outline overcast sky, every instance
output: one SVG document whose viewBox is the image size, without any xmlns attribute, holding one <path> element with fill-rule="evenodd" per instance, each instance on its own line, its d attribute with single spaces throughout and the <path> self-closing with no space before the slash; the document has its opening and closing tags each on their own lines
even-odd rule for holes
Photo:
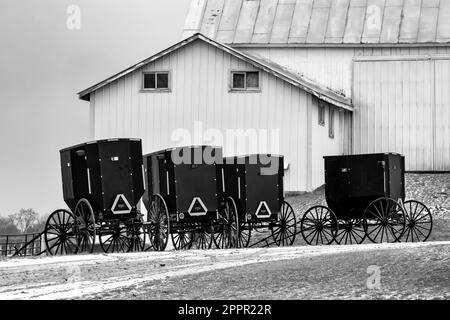
<svg viewBox="0 0 450 320">
<path fill-rule="evenodd" d="M 76 93 L 150 56 L 180 40 L 184 23 L 190 0 L 0 0 L 0 215 L 5 216 L 16 212 L 21 208 L 32 208 L 43 215 L 59 208 L 66 208 L 62 198 L 59 152 L 62 148 L 89 140 L 89 103 L 78 100 Z M 77 5 L 81 11 L 81 28 L 72 30 L 67 28 L 68 10 L 69 5 Z"/>
</svg>

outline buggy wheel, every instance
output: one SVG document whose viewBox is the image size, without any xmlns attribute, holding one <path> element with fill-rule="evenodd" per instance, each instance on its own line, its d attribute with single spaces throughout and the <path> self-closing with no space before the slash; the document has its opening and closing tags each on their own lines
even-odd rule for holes
<svg viewBox="0 0 450 320">
<path fill-rule="evenodd" d="M 276 245 L 279 246 L 290 246 L 294 243 L 297 231 L 296 227 L 297 223 L 294 211 L 290 204 L 283 200 L 280 210 L 279 218 L 279 222 L 272 228 L 272 236 Z"/>
<path fill-rule="evenodd" d="M 386 242 L 390 243 L 399 241 L 404 232 L 406 223 L 406 217 L 401 205 L 396 201 L 390 198 L 381 198 L 372 202 L 366 209 L 364 213 L 363 224 L 364 230 L 368 239 L 375 243 L 381 243 Z"/>
<path fill-rule="evenodd" d="M 159 195 L 153 195 L 149 210 L 147 216 L 147 222 L 150 224 L 147 228 L 147 233 L 148 231 L 151 247 L 156 251 L 165 251 L 167 244 L 170 230 L 169 219 L 169 214 L 167 206 L 163 198 Z"/>
<path fill-rule="evenodd" d="M 236 205 L 234 201 L 230 196 L 224 202 L 221 209 L 221 213 L 220 226 L 217 233 L 214 233 L 213 239 L 215 244 L 217 248 L 221 249 L 230 248 L 235 248 L 238 246 L 239 236 L 239 222 L 237 209 Z"/>
<path fill-rule="evenodd" d="M 64 209 L 60 209 L 53 212 L 47 219 L 45 229 L 45 235 L 44 235 L 47 252 L 52 255 L 76 254 L 78 250 L 77 232 L 77 222 L 74 215 L 70 212 Z"/>
<path fill-rule="evenodd" d="M 431 233 L 433 224 L 432 216 L 430 211 L 423 203 L 413 200 L 404 202 L 403 206 L 405 211 L 406 219 L 406 227 L 401 241 L 410 242 L 425 242 L 429 237 Z"/>
<path fill-rule="evenodd" d="M 128 226 L 128 239 L 130 243 L 130 247 L 128 248 L 128 252 L 135 252 L 144 251 L 145 247 L 145 233 L 141 223 L 137 224 L 132 224 Z"/>
<path fill-rule="evenodd" d="M 92 253 L 94 249 L 96 236 L 96 230 L 94 213 L 89 201 L 83 198 L 84 199 L 79 200 L 75 208 L 75 215 L 79 229 L 78 246 L 79 252 L 85 252 Z"/>
<path fill-rule="evenodd" d="M 340 226 L 335 238 L 335 242 L 340 245 L 355 244 L 361 244 L 365 240 L 366 236 L 364 229 L 363 224 L 361 219 L 349 219 L 342 222 Z"/>
<path fill-rule="evenodd" d="M 128 236 L 127 227 L 123 225 L 118 224 L 114 225 L 109 226 L 105 225 L 99 230 L 99 237 L 100 245 L 102 249 L 105 253 L 122 253 L 127 252 L 130 246 L 129 238 Z"/>
<path fill-rule="evenodd" d="M 171 236 L 173 245 L 176 251 L 177 250 L 189 250 L 192 246 L 193 239 L 193 235 L 192 232 L 182 231 L 178 231 L 180 232 L 172 233 Z"/>
<path fill-rule="evenodd" d="M 195 248 L 197 249 L 204 250 L 210 249 L 212 245 L 213 240 L 212 233 L 213 235 L 213 230 L 212 226 L 210 226 L 206 228 L 193 233 L 193 243 L 195 244 Z"/>
<path fill-rule="evenodd" d="M 244 222 L 240 224 L 239 231 L 239 238 L 238 247 L 241 248 L 246 248 L 248 247 L 250 242 L 251 236 L 252 227 L 250 223 L 246 222 Z"/>
<path fill-rule="evenodd" d="M 216 229 L 213 235 L 213 240 L 214 244 L 217 249 L 225 249 L 229 247 L 229 235 L 224 225 L 222 225 Z M 221 219 L 224 220 L 226 219 Z"/>
<path fill-rule="evenodd" d="M 301 230 L 302 236 L 306 243 L 310 245 L 330 245 L 334 240 L 337 234 L 338 230 L 338 221 L 333 211 L 325 206 L 316 206 L 309 209 L 303 216 L 301 222 Z"/>
</svg>

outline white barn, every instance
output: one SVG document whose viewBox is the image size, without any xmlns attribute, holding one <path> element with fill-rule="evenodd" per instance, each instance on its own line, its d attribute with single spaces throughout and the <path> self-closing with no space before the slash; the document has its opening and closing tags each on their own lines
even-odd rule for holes
<svg viewBox="0 0 450 320">
<path fill-rule="evenodd" d="M 185 24 L 184 37 L 196 32 L 200 32 L 213 39 L 229 45 L 238 50 L 267 58 L 290 70 L 344 95 L 351 100 L 354 108 L 353 117 L 352 152 L 359 153 L 392 151 L 405 154 L 407 171 L 450 171 L 450 0 L 193 0 Z"/>
<path fill-rule="evenodd" d="M 223 133 L 230 129 L 279 130 L 279 149 L 269 144 L 263 151 L 283 154 L 286 158 L 285 190 L 295 192 L 310 191 L 323 184 L 323 156 L 352 153 L 395 152 L 406 154 L 407 171 L 450 171 L 450 0 L 192 0 L 186 20 L 181 42 L 79 93 L 81 99 L 90 101 L 92 138 L 138 137 L 143 139 L 144 152 L 150 152 L 176 145 L 171 136 L 178 128 L 193 134 L 197 131 L 196 124 L 201 122 L 203 130 L 216 129 Z M 253 153 L 252 146 L 241 146 L 238 150 L 224 146 L 225 155 Z"/>
<path fill-rule="evenodd" d="M 90 101 L 92 138 L 97 139 L 120 137 L 143 138 L 143 152 L 147 153 L 175 146 L 172 135 L 177 129 L 184 129 L 194 135 L 196 123 L 201 122 L 203 129 L 218 129 L 224 134 L 230 129 L 248 130 L 253 129 L 278 130 L 280 146 L 269 144 L 258 150 L 250 143 L 228 150 L 224 141 L 224 156 L 257 152 L 283 154 L 285 158 L 285 190 L 294 192 L 311 190 L 323 184 L 323 167 L 322 156 L 326 154 L 341 154 L 349 152 L 352 107 L 349 99 L 266 60 L 243 53 L 199 34 L 196 34 L 165 50 L 79 93 L 81 99 Z M 240 88 L 242 77 L 248 78 L 247 88 Z M 322 125 L 319 121 L 331 123 L 331 127 Z"/>
</svg>

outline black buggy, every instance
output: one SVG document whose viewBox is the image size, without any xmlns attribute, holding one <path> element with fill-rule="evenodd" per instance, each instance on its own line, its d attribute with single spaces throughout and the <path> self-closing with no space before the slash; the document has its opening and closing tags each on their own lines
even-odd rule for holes
<svg viewBox="0 0 450 320">
<path fill-rule="evenodd" d="M 225 204 L 229 212 L 238 212 L 239 228 L 238 242 L 231 246 L 248 247 L 250 242 L 252 231 L 259 232 L 264 229 L 269 229 L 274 243 L 279 246 L 292 245 L 295 239 L 296 231 L 296 217 L 291 205 L 284 200 L 283 186 L 284 170 L 284 158 L 280 156 L 263 154 L 224 158 L 224 186 Z M 220 248 L 227 247 L 219 238 L 217 243 Z M 268 240 L 262 240 L 268 245 Z"/>
<path fill-rule="evenodd" d="M 141 140 L 133 139 L 111 139 L 95 141 L 74 146 L 60 151 L 63 191 L 64 199 L 71 211 L 61 209 L 54 212 L 50 215 L 46 223 L 45 236 L 46 248 L 50 254 L 66 254 L 84 252 L 93 252 L 97 239 L 104 252 L 122 252 L 143 250 L 145 239 L 142 226 L 143 222 L 141 215 L 137 208 L 137 204 L 144 192 L 144 184 Z"/>
<path fill-rule="evenodd" d="M 372 154 L 324 157 L 325 161 L 325 193 L 328 207 L 324 206 L 315 206 L 306 211 L 301 221 L 301 232 L 304 239 L 310 245 L 332 244 L 334 240 L 337 244 L 359 244 L 368 239 L 374 243 L 408 241 L 427 241 L 432 229 L 432 217 L 430 211 L 423 203 L 413 200 L 405 201 L 404 156 L 393 153 L 385 153 L 383 154 Z"/>
<path fill-rule="evenodd" d="M 194 245 L 199 249 L 209 249 L 215 239 L 224 237 L 227 248 L 232 239 L 237 237 L 237 216 L 230 216 L 230 212 L 223 206 L 222 183 L 222 149 L 218 147 L 202 146 L 193 146 L 168 149 L 152 153 L 144 156 L 144 163 L 148 187 L 143 199 L 147 210 L 147 230 L 152 248 L 158 251 L 166 250 L 170 234 L 173 246 L 176 250 L 189 249 Z"/>
</svg>

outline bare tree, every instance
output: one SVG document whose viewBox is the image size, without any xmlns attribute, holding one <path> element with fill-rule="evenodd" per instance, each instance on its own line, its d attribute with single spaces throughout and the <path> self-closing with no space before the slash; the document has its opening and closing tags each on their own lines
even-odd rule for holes
<svg viewBox="0 0 450 320">
<path fill-rule="evenodd" d="M 17 213 L 8 216 L 12 224 L 14 224 L 21 233 L 25 233 L 29 231 L 34 226 L 39 223 L 39 214 L 32 209 L 19 209 L 21 210 Z"/>
<path fill-rule="evenodd" d="M 34 224 L 31 228 L 27 230 L 27 233 L 37 233 L 42 232 L 45 228 L 47 220 L 49 216 L 49 214 L 43 214 L 45 215 L 40 215 L 38 220 L 36 224 Z"/>
<path fill-rule="evenodd" d="M 9 218 L 4 217 L 0 217 L 0 235 L 5 234 L 9 234 L 13 235 L 21 233 L 11 221 Z"/>
</svg>

